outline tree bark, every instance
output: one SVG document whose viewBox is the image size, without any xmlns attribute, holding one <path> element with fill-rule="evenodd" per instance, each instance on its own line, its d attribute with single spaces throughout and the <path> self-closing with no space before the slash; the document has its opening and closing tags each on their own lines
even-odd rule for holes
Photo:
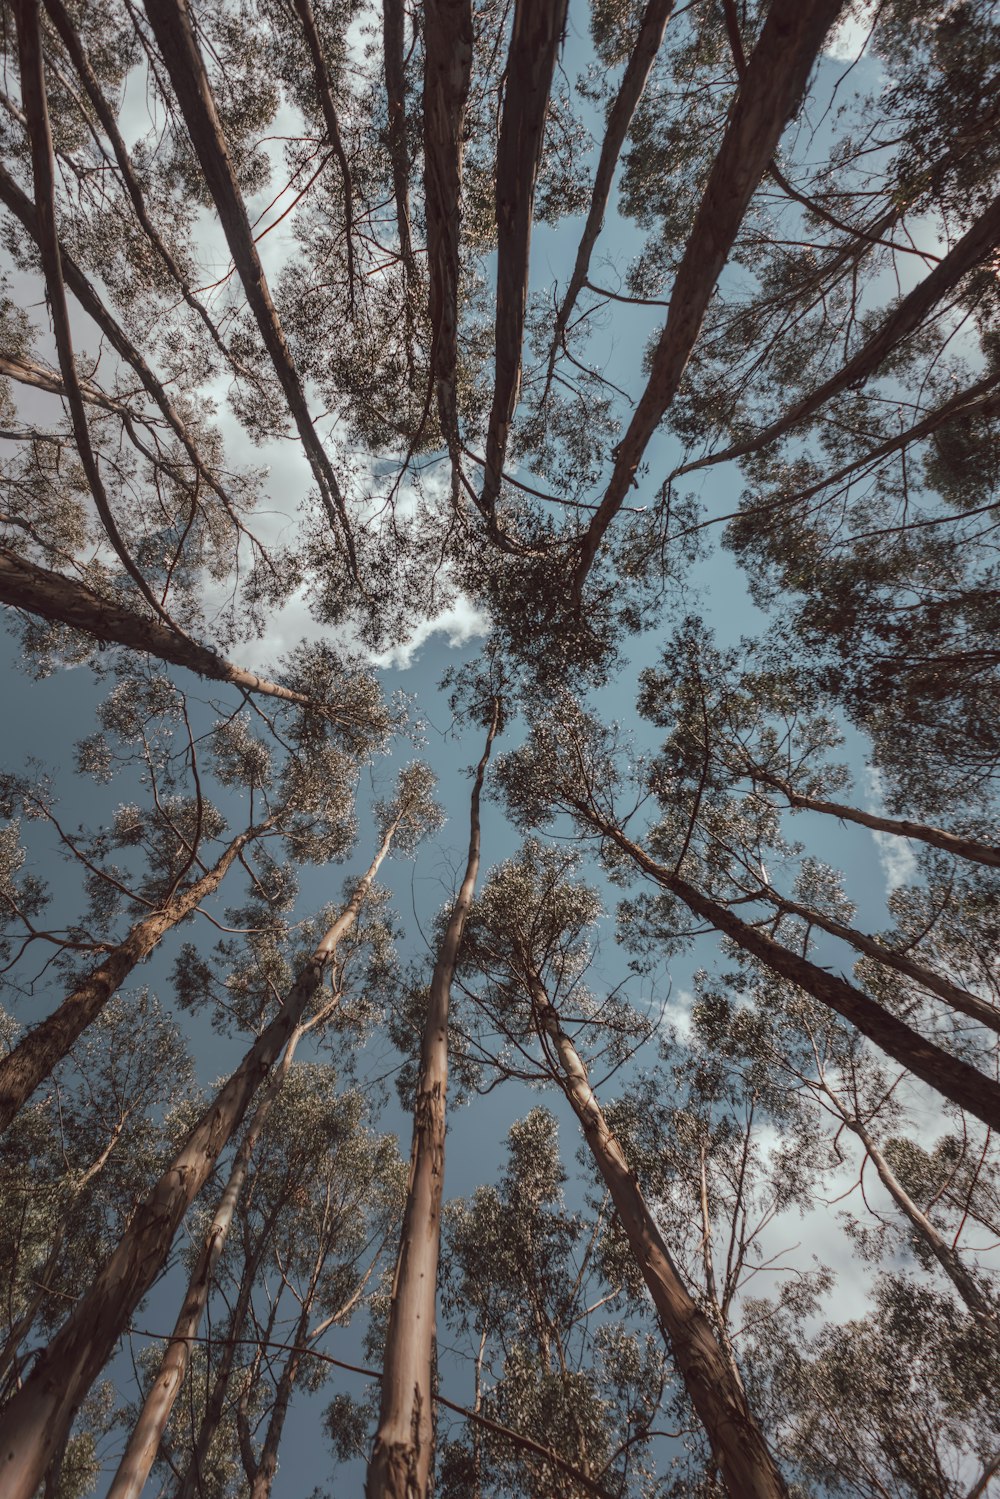
<svg viewBox="0 0 1000 1499">
<path fill-rule="evenodd" d="M 208 896 L 214 893 L 237 856 L 270 824 L 265 823 L 245 831 L 230 843 L 212 868 L 198 879 L 179 891 L 161 910 L 153 911 L 134 925 L 125 940 L 115 948 L 103 962 L 88 973 L 47 1018 L 32 1028 L 7 1055 L 0 1059 L 0 1134 L 7 1128 L 29 1097 L 60 1063 L 86 1028 L 91 1024 L 136 966 L 150 954 L 163 936 L 185 918 Z"/>
<path fill-rule="evenodd" d="M 881 326 L 837 373 L 815 388 L 780 417 L 752 437 L 683 467 L 678 474 L 742 457 L 765 448 L 812 416 L 826 403 L 845 390 L 862 384 L 877 372 L 886 359 L 909 335 L 918 330 L 926 317 L 958 284 L 965 276 L 995 250 L 1000 237 L 1000 198 L 997 198 L 934 268 L 884 319 Z"/>
<path fill-rule="evenodd" d="M 787 1487 L 750 1408 L 735 1365 L 717 1339 L 710 1322 L 692 1298 L 672 1260 L 635 1177 L 589 1083 L 587 1069 L 565 1030 L 537 972 L 526 964 L 528 987 L 540 1030 L 552 1042 L 561 1070 L 564 1091 L 578 1118 L 596 1164 L 606 1184 L 667 1337 L 672 1355 L 705 1431 L 730 1499 L 786 1499 Z"/>
<path fill-rule="evenodd" d="M 324 705 L 232 663 L 210 648 L 170 629 L 159 620 L 144 616 L 100 596 L 81 581 L 39 566 L 0 545 L 0 603 L 91 635 L 97 642 L 122 646 L 186 668 L 203 678 L 229 683 L 246 692 L 259 693 L 322 712 Z"/>
<path fill-rule="evenodd" d="M 774 0 L 738 91 L 731 114 L 671 290 L 668 316 L 653 357 L 652 372 L 626 433 L 616 451 L 614 467 L 606 492 L 581 542 L 574 589 L 578 597 L 607 530 L 623 504 L 650 439 L 677 392 L 714 289 L 734 243 L 751 198 L 771 160 L 785 126 L 796 109 L 823 41 L 843 6 L 843 0 Z"/>
<path fill-rule="evenodd" d="M 747 772 L 752 778 L 778 790 L 793 808 L 826 814 L 876 830 L 923 842 L 959 858 L 993 867 L 1000 867 L 1000 848 L 916 821 L 890 817 L 824 799 L 797 794 L 787 783 L 754 765 Z"/>
<path fill-rule="evenodd" d="M 944 1239 L 928 1216 L 921 1210 L 906 1191 L 864 1124 L 848 1110 L 835 1092 L 822 1082 L 822 1092 L 828 1098 L 848 1129 L 858 1138 L 872 1162 L 883 1185 L 918 1237 L 925 1243 L 939 1263 L 971 1314 L 995 1337 L 997 1329 L 997 1310 L 984 1294 L 959 1253 Z"/>
<path fill-rule="evenodd" d="M 993 1128 L 1000 1129 L 1000 1084 L 921 1035 L 853 984 L 781 945 L 763 931 L 741 920 L 728 909 L 655 861 L 616 826 L 582 803 L 567 798 L 567 804 L 623 850 L 644 873 L 679 899 L 697 916 L 725 935 L 778 976 L 789 981 L 851 1023 L 875 1045 L 939 1093 Z"/>
<path fill-rule="evenodd" d="M 529 256 L 535 192 L 556 57 L 566 22 L 567 0 L 515 0 L 496 168 L 497 266 L 495 335 L 495 382 L 487 436 L 481 508 L 489 519 L 493 516 L 501 482 L 510 428 L 519 395 L 523 336 L 529 276 Z"/>
<path fill-rule="evenodd" d="M 313 64 L 318 95 L 329 142 L 340 168 L 344 200 L 346 257 L 350 307 L 353 313 L 354 301 L 355 267 L 353 237 L 353 191 L 350 167 L 342 139 L 330 76 L 310 0 L 292 0 L 300 21 Z"/>
<path fill-rule="evenodd" d="M 406 90 L 405 73 L 405 8 L 402 0 L 383 0 L 383 38 L 388 125 L 388 140 L 401 256 L 408 281 L 412 281 L 414 272 L 409 201 L 409 167 L 406 136 L 405 101 Z"/>
<path fill-rule="evenodd" d="M 66 1438 L 76 1413 L 126 1329 L 136 1307 L 157 1278 L 167 1258 L 180 1221 L 210 1175 L 218 1155 L 240 1125 L 247 1108 L 319 989 L 337 944 L 356 918 L 357 891 L 350 905 L 337 917 L 299 974 L 280 1009 L 198 1121 L 180 1151 L 135 1212 L 127 1230 L 88 1291 L 80 1297 L 66 1322 L 38 1359 L 27 1380 L 0 1415 L 0 1471 L 4 1476 L 4 1499 L 32 1499 L 52 1459 Z"/>
<path fill-rule="evenodd" d="M 474 893 L 480 857 L 480 798 L 487 765 L 499 722 L 499 703 L 494 699 L 492 719 L 471 795 L 469 852 L 465 873 L 437 954 L 429 991 L 415 1103 L 409 1180 L 393 1286 L 383 1368 L 379 1422 L 366 1479 L 366 1499 L 428 1499 L 433 1438 L 433 1365 L 445 1141 L 450 990 L 467 916 Z"/>
<path fill-rule="evenodd" d="M 456 463 L 459 441 L 456 387 L 458 351 L 458 299 L 462 169 L 465 111 L 471 76 L 473 45 L 472 0 L 428 0 L 425 7 L 424 146 L 424 178 L 429 280 L 429 314 L 432 334 L 431 365 L 436 387 L 439 415 L 443 436 Z"/>
<path fill-rule="evenodd" d="M 349 519 L 339 483 L 310 416 L 302 382 L 269 291 L 231 159 L 229 149 L 194 32 L 186 0 L 145 0 L 145 9 L 167 69 L 178 104 L 224 230 L 229 249 L 318 486 L 335 536 L 343 542 L 352 576 L 357 577 L 357 562 Z"/>
<path fill-rule="evenodd" d="M 190 1278 L 187 1293 L 157 1375 L 149 1391 L 106 1499 L 138 1499 L 154 1462 L 164 1432 L 187 1371 L 191 1342 L 197 1336 L 216 1268 L 224 1248 L 235 1211 L 247 1177 L 252 1154 L 275 1101 L 289 1073 L 297 1046 L 309 1023 L 300 1021 L 289 1037 L 281 1064 L 268 1084 L 238 1150 L 225 1189 Z M 328 961 L 333 962 L 338 944 L 355 923 L 375 877 L 390 848 L 399 824 L 398 818 L 390 826 L 366 874 L 361 878 L 343 915 L 334 944 L 330 947 Z"/>
<path fill-rule="evenodd" d="M 615 99 L 607 118 L 607 124 L 595 175 L 590 207 L 568 287 L 555 317 L 546 382 L 546 395 L 551 381 L 559 345 L 564 335 L 577 299 L 588 278 L 592 254 L 603 225 L 615 172 L 626 137 L 660 47 L 675 0 L 649 0 L 642 18 L 635 46 L 629 58 Z"/>
</svg>

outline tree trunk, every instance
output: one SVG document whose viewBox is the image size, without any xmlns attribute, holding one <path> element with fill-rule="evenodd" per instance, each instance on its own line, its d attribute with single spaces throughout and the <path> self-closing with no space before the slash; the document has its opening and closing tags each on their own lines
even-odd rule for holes
<svg viewBox="0 0 1000 1499">
<path fill-rule="evenodd" d="M 761 930 L 741 920 L 728 909 L 658 863 L 617 828 L 586 805 L 566 799 L 577 812 L 619 846 L 644 873 L 680 899 L 695 914 L 730 939 L 780 977 L 786 979 L 854 1025 L 878 1047 L 929 1086 L 994 1129 L 1000 1128 L 1000 1084 L 925 1038 L 853 984 L 781 945 Z"/>
<path fill-rule="evenodd" d="M 293 984 L 281 1008 L 194 1127 L 177 1156 L 135 1212 L 127 1230 L 88 1291 L 81 1296 L 66 1322 L 35 1364 L 27 1381 L 0 1414 L 0 1471 L 4 1476 L 4 1499 L 31 1499 L 71 1426 L 76 1413 L 126 1329 L 136 1307 L 161 1272 L 182 1217 L 208 1179 L 218 1155 L 240 1125 L 249 1104 L 321 986 L 324 974 L 339 940 L 353 923 L 359 907 L 357 891 L 351 903 L 331 926 Z"/>
<path fill-rule="evenodd" d="M 640 25 L 635 45 L 627 63 L 616 97 L 609 114 L 594 181 L 589 211 L 568 287 L 555 319 L 546 382 L 547 395 L 559 347 L 577 299 L 587 280 L 592 254 L 603 225 L 616 168 L 630 126 L 658 52 L 675 0 L 649 0 Z"/>
<path fill-rule="evenodd" d="M 649 440 L 675 396 L 697 338 L 715 285 L 732 249 L 751 198 L 771 160 L 787 121 L 796 109 L 824 39 L 843 6 L 843 0 L 773 0 L 738 92 L 671 290 L 669 312 L 653 358 L 651 376 L 615 455 L 615 465 L 605 494 L 582 542 L 574 589 L 579 596 L 604 535 L 625 499 Z"/>
<path fill-rule="evenodd" d="M 383 0 L 383 38 L 389 145 L 400 252 L 408 283 L 412 281 L 414 272 L 410 219 L 405 109 L 405 9 L 403 0 Z"/>
<path fill-rule="evenodd" d="M 858 1138 L 872 1162 L 883 1185 L 918 1237 L 925 1243 L 939 1263 L 971 1314 L 995 1337 L 997 1329 L 997 1310 L 984 1294 L 958 1252 L 944 1239 L 928 1216 L 920 1209 L 907 1192 L 863 1123 L 847 1109 L 832 1089 L 822 1082 L 822 1092 L 829 1099 L 846 1126 Z"/>
<path fill-rule="evenodd" d="M 178 104 L 215 205 L 249 305 L 274 368 L 318 487 L 334 534 L 344 546 L 352 575 L 357 578 L 357 564 L 347 511 L 338 481 L 310 416 L 302 382 L 273 303 L 233 167 L 229 149 L 194 32 L 186 0 L 145 0 L 146 12 L 165 63 Z"/>
<path fill-rule="evenodd" d="M 499 704 L 495 699 L 483 757 L 479 761 L 471 799 L 469 852 L 465 874 L 440 945 L 430 985 L 415 1103 L 409 1180 L 393 1287 L 383 1366 L 379 1423 L 366 1479 L 366 1499 L 428 1499 L 433 1433 L 432 1405 L 436 1299 L 444 1161 L 450 989 L 469 907 L 474 893 L 480 857 L 480 797 L 486 768 L 498 726 Z"/>
<path fill-rule="evenodd" d="M 253 1150 L 289 1072 L 299 1040 L 310 1022 L 300 1022 L 290 1036 L 280 1066 L 267 1086 L 239 1148 L 227 1184 L 189 1280 L 187 1293 L 155 1381 L 148 1393 L 106 1499 L 138 1499 L 157 1454 L 166 1425 L 186 1375 L 191 1341 L 197 1336 L 218 1261 L 225 1246 L 235 1209 L 245 1184 Z M 336 939 L 329 949 L 328 961 L 333 961 L 337 945 L 354 924 L 381 865 L 387 855 L 400 821 L 396 819 L 390 826 L 366 874 L 360 880 L 341 918 Z"/>
<path fill-rule="evenodd" d="M 848 805 L 796 793 L 787 783 L 753 765 L 747 772 L 751 777 L 780 792 L 793 808 L 822 813 L 875 830 L 926 843 L 956 857 L 994 867 L 1000 867 L 1000 848 L 913 820 L 895 818 L 862 810 Z"/>
<path fill-rule="evenodd" d="M 119 645 L 185 668 L 206 679 L 230 683 L 246 692 L 260 693 L 322 712 L 323 705 L 229 662 L 213 650 L 168 628 L 159 620 L 138 614 L 102 597 L 76 579 L 43 568 L 0 545 L 0 603 L 76 629 L 102 643 Z"/>
<path fill-rule="evenodd" d="M 486 443 L 486 462 L 481 504 L 485 515 L 492 517 L 499 492 L 510 428 L 519 395 L 523 336 L 529 276 L 529 256 L 535 192 L 556 57 L 565 27 L 568 0 L 515 0 L 496 168 L 497 259 L 494 390 Z"/>
<path fill-rule="evenodd" d="M 459 437 L 456 393 L 459 261 L 461 218 L 462 161 L 465 111 L 471 76 L 473 45 L 472 0 L 429 0 L 425 7 L 424 148 L 424 176 L 429 286 L 429 314 L 432 334 L 431 367 L 437 390 L 438 410 L 443 436 L 456 463 Z"/>
<path fill-rule="evenodd" d="M 590 1086 L 587 1070 L 536 972 L 527 967 L 528 985 L 540 1030 L 552 1042 L 562 1073 L 563 1085 L 612 1200 L 669 1341 L 670 1349 L 689 1395 L 706 1432 L 730 1499 L 785 1499 L 787 1488 L 748 1404 L 738 1372 L 713 1332 L 710 1322 L 692 1298 L 670 1256 L 638 1184 Z"/>
<path fill-rule="evenodd" d="M 207 873 L 176 894 L 162 910 L 153 912 L 135 924 L 124 941 L 99 965 L 84 977 L 53 1013 L 30 1030 L 0 1062 L 0 1134 L 7 1128 L 32 1093 L 52 1072 L 138 964 L 148 956 L 164 936 L 196 908 L 204 898 L 214 893 L 239 853 L 270 824 L 266 823 L 247 830 L 234 839 Z"/>
</svg>

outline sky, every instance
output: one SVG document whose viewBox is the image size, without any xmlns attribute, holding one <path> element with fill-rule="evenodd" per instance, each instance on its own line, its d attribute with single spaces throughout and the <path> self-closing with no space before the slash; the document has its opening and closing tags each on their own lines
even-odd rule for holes
<svg viewBox="0 0 1000 1499">
<path fill-rule="evenodd" d="M 424 721 L 422 754 L 436 769 L 447 821 L 441 832 L 422 846 L 415 860 L 393 859 L 383 872 L 406 930 L 405 957 L 431 962 L 425 938 L 434 915 L 449 900 L 464 866 L 468 839 L 469 768 L 481 751 L 476 739 L 452 731 L 446 697 L 437 688 L 444 671 L 471 657 L 488 629 L 488 619 L 463 597 L 441 615 L 427 619 L 410 640 L 375 660 L 387 693 L 400 688 L 412 696 Z M 92 818 L 122 797 L 117 785 L 104 795 L 73 780 L 73 743 L 91 732 L 101 689 L 88 668 L 65 670 L 38 684 L 27 677 L 14 639 L 2 635 L 4 765 L 24 769 L 32 756 L 42 760 L 65 793 L 61 811 L 68 824 Z M 804 815 L 790 825 L 812 847 L 820 839 L 827 862 L 844 869 L 863 930 L 877 930 L 884 919 L 886 894 L 912 869 L 912 855 L 905 842 Z M 446 1196 L 464 1195 L 496 1173 L 508 1124 L 525 1108 L 525 1088 L 509 1084 L 454 1116 L 448 1142 Z M 219 417 L 232 459 L 269 468 L 264 514 L 254 527 L 268 540 L 289 526 L 310 479 L 297 443 L 277 441 L 249 450 L 221 403 Z M 814 1251 L 841 1272 L 833 1316 L 846 1319 L 864 1310 L 868 1274 L 856 1262 L 843 1235 L 831 1234 L 828 1212 L 803 1221 L 780 1220 L 772 1228 L 775 1248 L 801 1244 L 801 1260 Z M 695 597 L 724 644 L 756 631 L 761 622 L 732 558 L 715 546 L 693 574 Z M 327 1477 L 329 1462 L 316 1419 L 324 1395 L 294 1402 L 274 1491 L 275 1499 L 299 1499 Z M 605 328 L 604 368 L 610 379 L 633 386 L 642 348 L 659 320 L 656 309 L 616 309 Z M 233 650 L 233 657 L 264 672 L 297 639 L 319 633 L 301 597 L 271 617 L 262 641 Z M 654 631 L 630 644 L 628 665 L 597 698 L 601 712 L 642 733 L 634 708 L 638 671 L 660 659 L 661 635 Z M 580 221 L 566 220 L 556 229 L 537 227 L 534 242 L 535 290 L 553 280 L 565 286 L 576 247 Z M 299 908 L 304 915 L 336 897 L 346 874 L 362 871 L 370 858 L 372 822 L 363 815 L 357 851 L 339 868 L 305 870 Z M 683 1029 L 691 1001 L 694 970 L 715 948 L 700 942 L 657 979 L 658 990 L 646 996 L 656 1005 L 669 992 L 665 1017 Z M 229 1071 L 244 1045 L 215 1036 L 205 1021 L 185 1021 L 204 1083 Z M 518 838 L 488 793 L 484 807 L 482 880 L 493 865 L 515 853 Z M 840 73 L 855 60 L 867 34 L 861 6 L 838 30 L 822 68 Z M 600 243 L 597 266 L 623 269 L 642 244 L 638 234 L 612 219 Z M 738 496 L 732 472 L 710 469 L 698 482 L 707 514 L 731 511 Z M 179 1282 L 176 1273 L 155 1289 L 140 1325 L 166 1329 L 175 1315 Z M 184 930 L 144 967 L 140 978 L 168 997 L 168 972 Z M 577 1143 L 575 1122 L 561 1095 L 549 1090 L 543 1100 L 559 1118 L 564 1157 L 571 1164 Z M 624 963 L 606 934 L 593 975 L 613 986 L 623 977 Z M 72 918 L 73 881 L 39 851 L 39 864 Z M 325 1346 L 337 1356 L 358 1360 L 361 1330 L 354 1326 Z M 207 273 L 226 266 L 225 249 L 207 234 L 198 251 Z M 130 92 L 123 117 L 127 135 L 145 130 L 144 101 Z M 383 791 L 397 767 L 415 754 L 405 743 L 374 772 Z M 273 275 L 289 247 L 280 230 L 265 241 L 267 269 Z M 663 435 L 650 446 L 651 476 L 664 469 L 674 456 Z M 18 1011 L 26 1024 L 48 1009 L 54 997 L 49 990 Z M 409 1122 L 394 1105 L 386 1118 L 408 1154 Z M 860 86 L 872 86 L 878 63 L 863 58 L 855 73 Z M 572 74 L 579 42 L 571 27 L 564 66 Z M 450 1369 L 443 1388 L 461 1400 L 460 1370 Z M 855 735 L 847 749 L 861 776 L 862 745 Z M 348 1471 L 334 1492 L 358 1492 Z M 22 276 L 14 285 L 26 299 L 38 298 Z M 862 791 L 875 806 L 878 788 L 861 781 Z M 116 1371 L 129 1375 L 124 1357 Z"/>
</svg>

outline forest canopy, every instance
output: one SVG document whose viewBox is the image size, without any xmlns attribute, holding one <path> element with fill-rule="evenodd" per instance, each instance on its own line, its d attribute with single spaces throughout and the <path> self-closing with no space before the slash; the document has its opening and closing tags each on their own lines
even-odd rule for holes
<svg viewBox="0 0 1000 1499">
<path fill-rule="evenodd" d="M 0 603 L 6 628 L 0 833 L 0 1493 L 4 1499 L 295 1499 L 365 1493 L 368 1499 L 983 1499 L 1000 1495 L 1000 271 L 1000 13 L 984 0 L 0 0 Z"/>
</svg>

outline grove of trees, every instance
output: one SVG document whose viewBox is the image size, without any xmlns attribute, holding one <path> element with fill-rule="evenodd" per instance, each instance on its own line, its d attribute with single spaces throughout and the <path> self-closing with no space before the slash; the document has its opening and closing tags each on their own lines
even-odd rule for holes
<svg viewBox="0 0 1000 1499">
<path fill-rule="evenodd" d="M 0 813 L 0 1499 L 298 1499 L 364 1493 L 368 1499 L 988 1499 L 1000 1482 L 1000 10 L 978 0 L 0 0 L 0 597 L 6 631 Z"/>
</svg>

